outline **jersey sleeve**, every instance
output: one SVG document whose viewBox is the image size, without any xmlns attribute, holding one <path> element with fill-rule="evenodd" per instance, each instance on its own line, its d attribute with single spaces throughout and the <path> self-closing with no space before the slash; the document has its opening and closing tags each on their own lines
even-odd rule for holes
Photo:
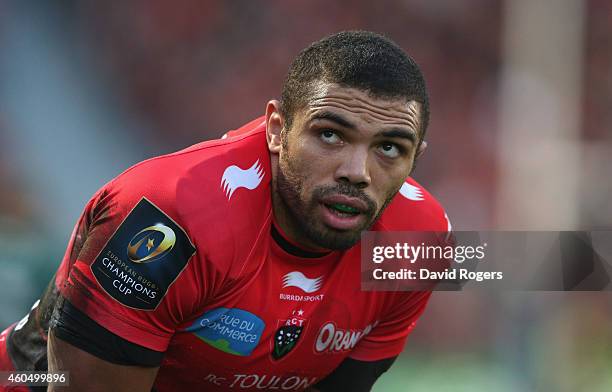
<svg viewBox="0 0 612 392">
<path fill-rule="evenodd" d="M 368 335 L 364 336 L 349 356 L 350 358 L 361 361 L 377 361 L 382 359 L 394 357 L 400 354 L 403 349 L 408 336 L 416 325 L 417 321 L 425 309 L 431 294 L 428 290 L 423 292 L 396 292 L 397 298 L 392 304 L 384 319 L 377 324 Z"/>
<path fill-rule="evenodd" d="M 192 312 L 199 300 L 206 297 L 206 284 L 194 264 L 196 249 L 173 207 L 171 194 L 164 191 L 162 187 L 141 186 L 128 178 L 111 182 L 96 194 L 87 205 L 74 231 L 56 279 L 56 285 L 64 298 L 99 325 L 114 334 L 128 341 L 152 350 L 165 351 L 175 330 Z"/>
<path fill-rule="evenodd" d="M 330 374 L 315 385 L 315 390 L 322 392 L 347 391 L 356 392 L 369 392 L 379 377 L 390 368 L 397 357 L 392 357 L 374 361 L 360 361 L 347 358 Z"/>
</svg>

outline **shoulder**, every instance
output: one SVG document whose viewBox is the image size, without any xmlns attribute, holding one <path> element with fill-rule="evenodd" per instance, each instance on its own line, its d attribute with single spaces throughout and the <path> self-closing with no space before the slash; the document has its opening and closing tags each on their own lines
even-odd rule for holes
<svg viewBox="0 0 612 392">
<path fill-rule="evenodd" d="M 451 231 L 451 225 L 448 217 L 443 207 L 437 199 L 427 191 L 424 187 L 411 177 L 408 177 L 396 195 L 389 204 L 380 219 L 379 224 L 383 230 L 390 231 Z"/>
<path fill-rule="evenodd" d="M 101 189 L 97 194 L 96 215 L 112 215 L 120 220 L 135 213 L 144 204 L 153 204 L 148 210 L 157 210 L 177 223 L 195 245 L 199 253 L 215 264 L 225 264 L 242 259 L 241 249 L 247 249 L 255 241 L 268 219 L 271 210 L 270 189 L 271 175 L 269 157 L 265 136 L 265 128 L 262 121 L 255 121 L 242 128 L 240 134 L 222 139 L 203 142 L 174 153 L 149 159 L 132 166 Z"/>
<path fill-rule="evenodd" d="M 206 141 L 173 153 L 148 159 L 130 167 L 106 185 L 100 192 L 107 194 L 119 195 L 121 199 L 134 199 L 139 200 L 144 197 L 171 210 L 182 209 L 190 210 L 206 206 L 219 208 L 226 201 L 237 199 L 241 188 L 252 192 L 271 178 L 263 122 L 235 137 Z"/>
</svg>

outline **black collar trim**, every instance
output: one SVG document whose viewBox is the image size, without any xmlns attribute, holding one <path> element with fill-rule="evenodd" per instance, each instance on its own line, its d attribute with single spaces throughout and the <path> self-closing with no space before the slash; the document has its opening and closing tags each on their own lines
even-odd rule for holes
<svg viewBox="0 0 612 392">
<path fill-rule="evenodd" d="M 290 254 L 297 257 L 304 258 L 318 258 L 323 257 L 330 254 L 332 252 L 317 252 L 307 251 L 300 248 L 294 245 L 284 238 L 276 228 L 273 224 L 271 227 L 271 233 L 272 237 L 277 244 L 285 251 Z"/>
</svg>

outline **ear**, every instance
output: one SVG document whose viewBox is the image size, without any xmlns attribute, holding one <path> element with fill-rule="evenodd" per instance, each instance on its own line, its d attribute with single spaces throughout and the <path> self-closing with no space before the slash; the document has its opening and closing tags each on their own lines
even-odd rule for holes
<svg viewBox="0 0 612 392">
<path fill-rule="evenodd" d="M 419 159 L 426 149 L 428 144 L 427 143 L 424 139 L 419 146 L 417 151 L 415 155 L 415 161 L 418 157 Z"/>
<path fill-rule="evenodd" d="M 266 124 L 266 137 L 269 151 L 273 154 L 278 154 L 281 149 L 281 132 L 283 128 L 284 122 L 280 109 L 280 102 L 277 100 L 272 100 L 267 103 L 265 116 Z"/>
<path fill-rule="evenodd" d="M 415 152 L 415 156 L 411 170 L 409 175 L 413 175 L 412 174 L 416 168 L 418 159 L 421 157 L 427 147 L 427 142 L 423 140 L 418 147 L 418 149 L 416 153 Z"/>
</svg>

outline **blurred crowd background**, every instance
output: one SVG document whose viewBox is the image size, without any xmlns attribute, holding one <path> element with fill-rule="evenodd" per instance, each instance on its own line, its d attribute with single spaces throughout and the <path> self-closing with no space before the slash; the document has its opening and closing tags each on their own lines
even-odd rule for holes
<svg viewBox="0 0 612 392">
<path fill-rule="evenodd" d="M 415 175 L 445 206 L 456 230 L 611 230 L 612 215 L 612 2 L 601 0 L 479 0 L 317 1 L 278 0 L 260 1 L 184 0 L 177 2 L 156 0 L 120 2 L 88 1 L 0 1 L 0 325 L 1 329 L 22 317 L 37 298 L 57 267 L 75 221 L 91 193 L 129 166 L 147 157 L 168 153 L 206 139 L 213 139 L 264 113 L 266 100 L 279 97 L 284 75 L 293 57 L 311 42 L 338 30 L 363 29 L 384 33 L 396 41 L 422 66 L 430 93 L 432 117 L 427 138 L 430 147 L 418 165 Z M 376 391 L 612 391 L 612 297 L 609 293 L 473 292 L 436 294 L 398 363 L 376 386 Z"/>
</svg>

